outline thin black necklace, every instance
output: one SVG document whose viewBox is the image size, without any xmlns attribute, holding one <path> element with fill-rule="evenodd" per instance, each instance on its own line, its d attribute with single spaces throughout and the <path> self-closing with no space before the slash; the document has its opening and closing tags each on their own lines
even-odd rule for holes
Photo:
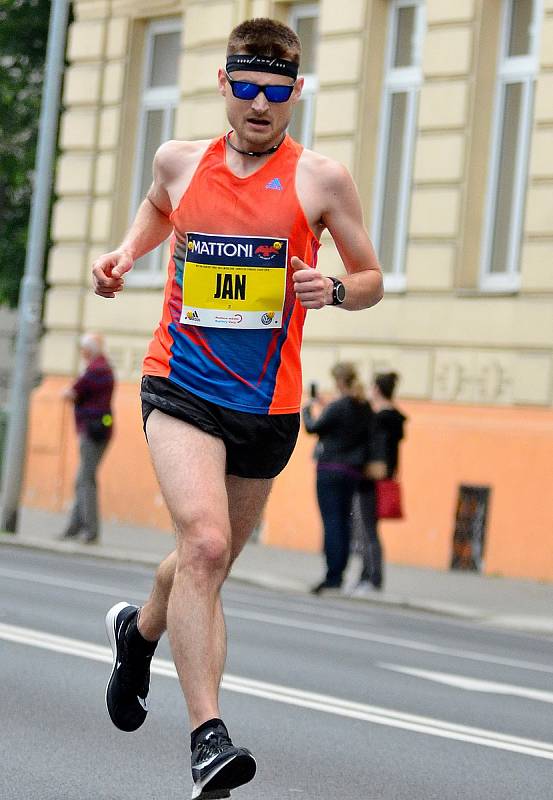
<svg viewBox="0 0 553 800">
<path fill-rule="evenodd" d="M 225 139 L 229 146 L 235 151 L 243 155 L 254 157 L 259 157 L 272 154 L 277 151 L 283 142 L 286 137 L 285 133 L 283 137 L 280 142 L 269 149 L 265 151 L 258 152 L 254 151 L 245 151 L 238 148 L 230 141 L 230 132 L 226 134 Z"/>
</svg>

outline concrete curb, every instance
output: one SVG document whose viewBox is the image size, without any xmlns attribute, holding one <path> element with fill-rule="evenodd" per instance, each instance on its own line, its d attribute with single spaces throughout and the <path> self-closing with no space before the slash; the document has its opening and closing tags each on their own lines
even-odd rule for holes
<svg viewBox="0 0 553 800">
<path fill-rule="evenodd" d="M 534 634 L 553 635 L 553 615 L 549 617 L 534 615 L 503 615 L 491 614 L 483 609 L 453 603 L 396 595 L 376 594 L 365 597 L 351 597 L 337 592 L 326 596 L 345 601 L 436 614 L 498 627 L 509 630 Z M 0 545 L 24 548 L 57 553 L 64 555 L 76 555 L 148 566 L 157 566 L 162 558 L 159 554 L 135 551 L 131 554 L 103 545 L 87 545 L 82 543 L 40 539 L 32 537 L 0 533 Z M 266 573 L 243 571 L 238 563 L 231 573 L 230 578 L 238 582 L 278 591 L 287 591 L 303 594 L 309 593 L 309 587 L 303 582 Z"/>
</svg>

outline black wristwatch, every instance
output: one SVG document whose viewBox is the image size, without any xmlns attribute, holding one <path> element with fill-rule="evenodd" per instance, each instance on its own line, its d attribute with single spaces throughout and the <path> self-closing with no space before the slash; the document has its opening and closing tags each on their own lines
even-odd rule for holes
<svg viewBox="0 0 553 800">
<path fill-rule="evenodd" d="M 338 278 L 334 277 L 330 277 L 333 284 L 332 297 L 332 305 L 334 306 L 341 305 L 345 300 L 346 294 L 346 290 L 344 284 Z"/>
</svg>

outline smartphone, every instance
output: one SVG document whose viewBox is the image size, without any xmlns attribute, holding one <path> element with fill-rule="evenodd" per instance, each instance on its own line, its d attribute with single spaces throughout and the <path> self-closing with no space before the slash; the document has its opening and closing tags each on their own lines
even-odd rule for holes
<svg viewBox="0 0 553 800">
<path fill-rule="evenodd" d="M 316 382 L 312 382 L 310 385 L 310 395 L 311 399 L 316 399 L 318 396 L 318 386 Z"/>
</svg>

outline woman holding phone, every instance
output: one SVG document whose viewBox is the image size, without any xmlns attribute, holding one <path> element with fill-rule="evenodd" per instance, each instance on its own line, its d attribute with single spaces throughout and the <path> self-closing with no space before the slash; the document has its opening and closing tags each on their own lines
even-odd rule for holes
<svg viewBox="0 0 553 800">
<path fill-rule="evenodd" d="M 303 408 L 303 419 L 307 432 L 319 436 L 315 451 L 317 463 L 317 497 L 324 530 L 324 553 L 326 561 L 326 574 L 323 580 L 312 588 L 312 593 L 318 594 L 326 590 L 340 588 L 350 552 L 352 501 L 363 475 L 363 468 L 366 463 L 372 415 L 371 407 L 365 397 L 354 366 L 346 362 L 336 364 L 331 371 L 339 397 L 325 405 L 318 398 L 315 384 L 311 384 L 311 401 Z"/>
</svg>

